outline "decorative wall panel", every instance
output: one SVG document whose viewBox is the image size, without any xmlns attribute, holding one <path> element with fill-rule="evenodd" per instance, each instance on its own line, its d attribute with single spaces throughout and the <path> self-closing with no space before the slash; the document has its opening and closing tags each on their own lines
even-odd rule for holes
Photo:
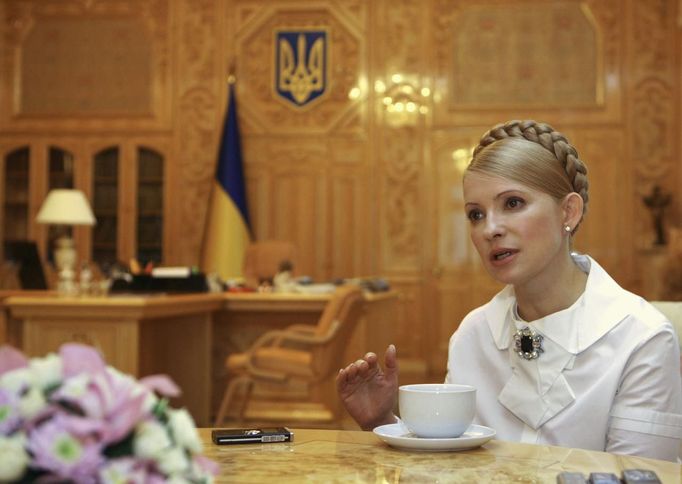
<svg viewBox="0 0 682 484">
<path fill-rule="evenodd" d="M 465 6 L 456 17 L 452 26 L 454 41 L 448 45 L 452 58 L 450 77 L 452 109 L 465 108 L 485 109 L 490 107 L 505 108 L 519 106 L 526 108 L 555 106 L 562 108 L 596 106 L 602 102 L 600 60 L 604 54 L 598 51 L 601 41 L 587 10 L 575 2 L 550 2 L 552 3 L 498 5 L 494 9 L 484 5 Z"/>
<path fill-rule="evenodd" d="M 255 12 L 252 3 L 240 2 L 238 19 L 245 19 L 237 27 L 237 68 L 243 94 L 248 101 L 244 103 L 244 115 L 262 130 L 270 132 L 292 133 L 299 132 L 331 132 L 348 113 L 357 109 L 363 90 L 360 80 L 365 61 L 361 39 L 364 27 L 358 24 L 356 15 L 351 15 L 333 2 L 281 3 L 262 4 Z M 300 106 L 284 100 L 277 92 L 277 80 L 281 73 L 276 71 L 279 59 L 276 33 L 281 31 L 294 32 L 316 31 L 326 33 L 326 61 L 329 74 L 326 78 L 325 95 L 314 102 Z M 309 67 L 309 63 L 303 62 L 297 66 L 299 76 Z M 359 133 L 360 125 L 355 125 L 355 131 Z"/>
<path fill-rule="evenodd" d="M 435 74 L 433 91 L 434 109 L 433 120 L 436 125 L 491 125 L 503 120 L 530 117 L 545 120 L 559 119 L 565 123 L 581 123 L 588 119 L 598 122 L 619 122 L 622 108 L 620 62 L 623 47 L 621 6 L 625 0 L 565 0 L 558 2 L 544 2 L 481 0 L 470 2 L 446 0 L 433 0 L 431 19 Z"/>
<path fill-rule="evenodd" d="M 99 130 L 167 127 L 169 111 L 168 13 L 167 0 L 152 0 L 142 3 L 129 0 L 99 1 L 25 1 L 5 0 L 4 35 L 5 42 L 2 54 L 2 69 L 15 74 L 3 82 L 2 104 L 11 108 L 0 112 L 0 122 L 9 129 L 50 127 L 57 129 Z"/>
<path fill-rule="evenodd" d="M 151 43 L 142 23 L 135 19 L 99 18 L 86 21 L 76 18 L 52 18 L 38 17 L 23 43 L 20 54 L 20 76 L 18 113 L 26 115 L 44 115 L 48 114 L 69 115 L 77 114 L 94 115 L 111 114 L 150 115 L 152 108 L 151 70 L 152 62 Z"/>
</svg>

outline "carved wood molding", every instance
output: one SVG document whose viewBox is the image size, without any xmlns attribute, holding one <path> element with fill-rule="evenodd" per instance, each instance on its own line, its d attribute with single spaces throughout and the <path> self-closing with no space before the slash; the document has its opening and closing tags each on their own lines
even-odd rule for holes
<svg viewBox="0 0 682 484">
<path fill-rule="evenodd" d="M 638 249 L 648 250 L 656 238 L 651 222 L 652 215 L 643 202 L 643 198 L 651 193 L 655 185 L 659 185 L 664 193 L 675 193 L 680 173 L 675 171 L 679 146 L 677 132 L 679 120 L 675 103 L 679 103 L 679 74 L 675 60 L 679 49 L 676 20 L 673 14 L 674 2 L 666 0 L 631 1 L 631 50 L 629 54 L 632 91 L 629 117 L 632 130 L 631 149 L 634 176 L 633 192 L 635 204 L 634 211 L 634 227 Z M 665 219 L 674 221 L 674 207 L 668 207 Z"/>
<path fill-rule="evenodd" d="M 631 115 L 633 130 L 633 154 L 635 158 L 635 168 L 637 175 L 649 183 L 636 183 L 635 188 L 640 195 L 648 192 L 653 184 L 667 185 L 665 178 L 672 169 L 673 155 L 676 151 L 674 92 L 671 86 L 678 82 L 674 64 L 676 23 L 671 16 L 669 1 L 661 0 L 633 2 L 633 41 L 633 50 L 631 56 L 633 80 L 635 84 Z"/>
<path fill-rule="evenodd" d="M 381 216 L 385 223 L 382 238 L 384 249 L 382 254 L 383 270 L 395 270 L 418 269 L 420 262 L 420 239 L 419 234 L 422 228 L 423 216 L 421 209 L 420 171 L 422 166 L 421 155 L 421 144 L 417 139 L 418 134 L 412 128 L 404 128 L 400 130 L 388 130 L 384 133 L 382 146 L 383 190 L 384 207 Z"/>
<path fill-rule="evenodd" d="M 179 0 L 176 5 L 179 22 L 177 34 L 179 48 L 178 57 L 177 93 L 178 105 L 176 114 L 175 149 L 179 175 L 175 185 L 182 195 L 182 201 L 175 206 L 179 211 L 178 237 L 176 241 L 180 257 L 185 264 L 198 264 L 201 249 L 206 211 L 215 168 L 218 138 L 223 121 L 221 117 L 225 111 L 227 82 L 216 83 L 215 79 L 224 79 L 218 63 L 217 50 L 221 36 L 216 21 L 216 7 L 216 0 Z"/>
</svg>

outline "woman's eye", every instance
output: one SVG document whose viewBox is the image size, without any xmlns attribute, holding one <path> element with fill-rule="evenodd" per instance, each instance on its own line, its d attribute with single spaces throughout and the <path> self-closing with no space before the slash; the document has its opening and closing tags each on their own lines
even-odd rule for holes
<svg viewBox="0 0 682 484">
<path fill-rule="evenodd" d="M 472 210 L 468 212 L 467 216 L 469 220 L 473 222 L 474 221 L 480 220 L 483 216 L 482 212 L 479 210 Z"/>
<path fill-rule="evenodd" d="M 522 206 L 524 202 L 521 199 L 513 197 L 507 200 L 506 205 L 508 208 L 512 208 L 513 209 L 518 208 Z"/>
</svg>

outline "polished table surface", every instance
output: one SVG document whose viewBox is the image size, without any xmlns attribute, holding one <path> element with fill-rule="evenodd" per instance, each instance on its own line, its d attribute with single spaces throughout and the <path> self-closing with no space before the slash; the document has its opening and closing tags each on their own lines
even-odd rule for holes
<svg viewBox="0 0 682 484">
<path fill-rule="evenodd" d="M 215 482 L 370 482 L 374 483 L 423 482 L 482 483 L 486 482 L 515 483 L 556 483 L 557 474 L 564 471 L 582 472 L 586 477 L 592 472 L 610 472 L 620 477 L 624 469 L 647 469 L 655 471 L 664 484 L 682 482 L 682 466 L 669 462 L 576 449 L 515 443 L 493 440 L 478 449 L 456 452 L 419 452 L 398 450 L 388 446 L 371 432 L 327 430 L 293 429 L 294 443 L 249 444 L 217 446 L 211 443 L 210 429 L 200 429 L 205 455 L 220 464 L 220 473 Z"/>
</svg>

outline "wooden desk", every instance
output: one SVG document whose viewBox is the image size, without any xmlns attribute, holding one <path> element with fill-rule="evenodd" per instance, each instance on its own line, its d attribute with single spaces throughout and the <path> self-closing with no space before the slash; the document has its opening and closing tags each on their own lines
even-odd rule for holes
<svg viewBox="0 0 682 484">
<path fill-rule="evenodd" d="M 371 432 L 324 430 L 294 430 L 294 442 L 283 444 L 255 444 L 216 446 L 211 443 L 209 429 L 201 429 L 205 455 L 219 463 L 221 468 L 216 482 L 244 483 L 281 482 L 431 482 L 469 483 L 476 482 L 556 483 L 556 475 L 563 471 L 581 472 L 587 477 L 590 472 L 612 472 L 620 477 L 624 469 L 638 468 L 654 470 L 664 484 L 681 482 L 681 467 L 673 463 L 644 458 L 621 456 L 600 452 L 558 447 L 532 445 L 492 440 L 480 448 L 468 451 L 435 453 L 400 451 L 387 446 Z"/>
<path fill-rule="evenodd" d="M 210 349 L 212 338 L 212 313 L 223 308 L 223 294 L 200 294 L 198 295 L 152 296 L 70 297 L 25 295 L 11 296 L 5 299 L 4 306 L 21 323 L 9 327 L 8 340 L 17 342 L 27 356 L 42 356 L 59 348 L 63 343 L 73 341 L 91 345 L 100 350 L 109 364 L 124 372 L 138 377 L 159 373 L 169 374 L 182 389 L 183 395 L 173 404 L 187 407 L 197 421 L 204 425 L 210 423 L 211 369 Z"/>
<path fill-rule="evenodd" d="M 101 351 L 110 365 L 137 377 L 157 373 L 168 373 L 180 386 L 184 394 L 174 405 L 186 405 L 199 425 L 208 425 L 215 410 L 218 406 L 225 387 L 224 360 L 229 353 L 246 349 L 264 331 L 297 323 L 316 323 L 331 295 L 273 294 L 222 294 L 86 297 L 62 297 L 47 291 L 0 292 L 0 344 L 7 342 L 21 349 L 29 356 L 42 356 L 59 348 L 64 342 L 74 341 L 92 345 Z M 397 309 L 395 292 L 367 294 L 365 313 L 350 342 L 347 361 L 352 361 L 370 349 L 380 350 L 390 343 Z M 328 401 L 338 404 L 334 390 L 330 390 Z"/>
<path fill-rule="evenodd" d="M 12 319 L 8 309 L 5 304 L 5 300 L 12 296 L 27 296 L 46 297 L 56 295 L 56 292 L 51 291 L 31 290 L 12 289 L 8 290 L 0 290 L 0 345 L 9 344 L 21 349 L 20 329 L 16 320 Z"/>
</svg>

